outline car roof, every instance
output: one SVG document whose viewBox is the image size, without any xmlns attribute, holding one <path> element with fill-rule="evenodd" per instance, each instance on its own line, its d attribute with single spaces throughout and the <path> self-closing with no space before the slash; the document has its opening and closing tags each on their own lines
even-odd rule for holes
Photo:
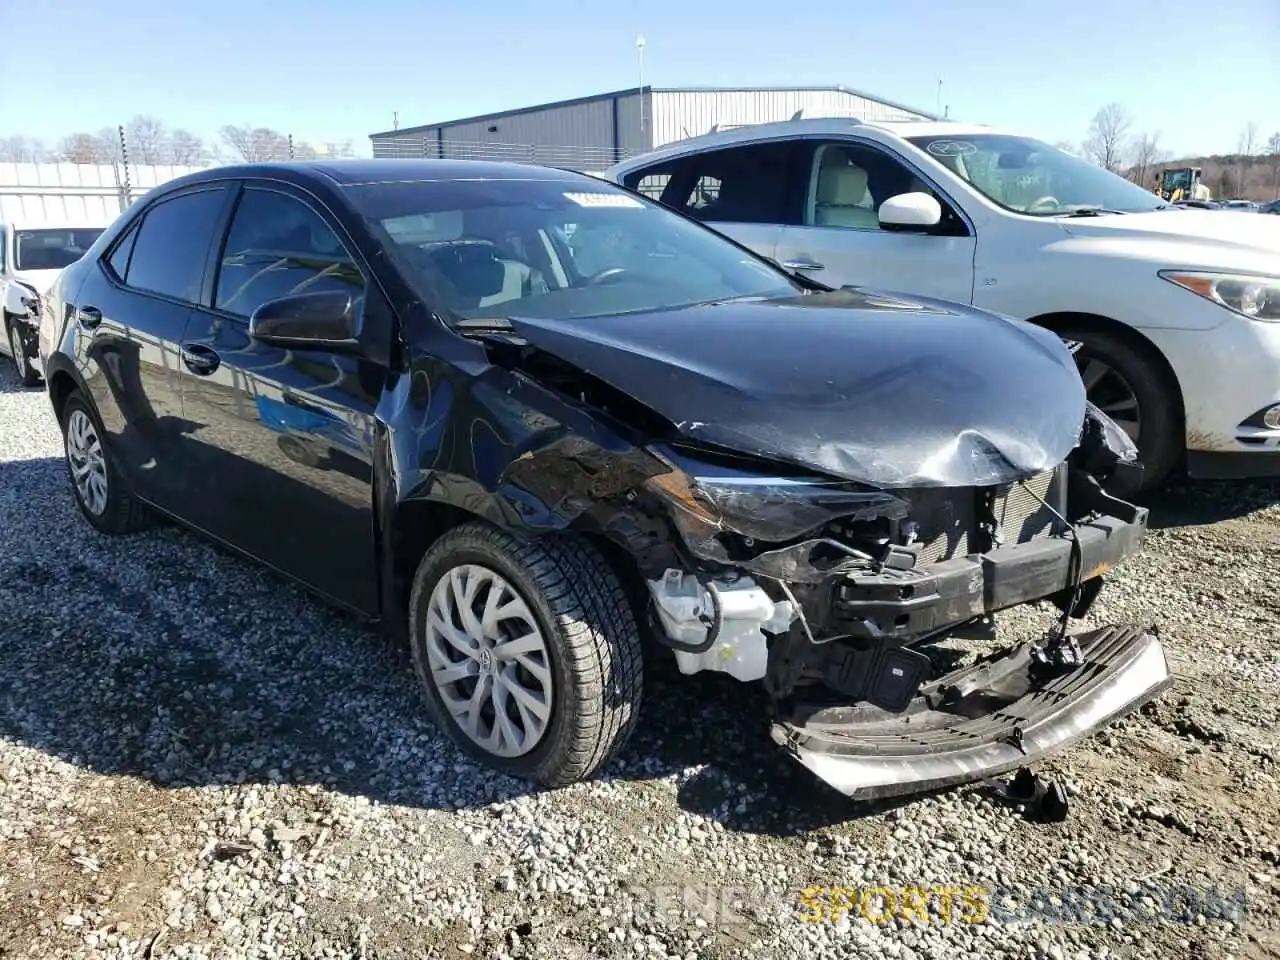
<svg viewBox="0 0 1280 960">
<path fill-rule="evenodd" d="M 764 139 L 777 139 L 791 137 L 846 136 L 860 133 L 900 139 L 923 136 L 972 136 L 984 134 L 1009 134 L 1005 130 L 981 125 L 948 121 L 905 120 L 899 121 L 886 120 L 866 121 L 845 117 L 823 117 L 745 125 L 673 142 L 646 153 L 621 162 L 610 168 L 611 172 L 647 165 L 655 161 L 730 145 Z"/>
<path fill-rule="evenodd" d="M 576 181 L 590 178 L 574 171 L 528 164 L 469 160 L 382 158 L 363 159 L 242 163 L 215 167 L 182 176 L 163 184 L 163 192 L 198 183 L 219 180 L 266 177 L 304 184 L 322 184 L 329 187 L 384 182 L 429 181 L 511 180 Z"/>
</svg>

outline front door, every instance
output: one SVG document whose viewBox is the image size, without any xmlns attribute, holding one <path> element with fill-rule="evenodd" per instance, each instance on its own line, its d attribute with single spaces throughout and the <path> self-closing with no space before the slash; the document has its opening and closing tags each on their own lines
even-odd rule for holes
<svg viewBox="0 0 1280 960">
<path fill-rule="evenodd" d="M 90 372 L 85 380 L 106 432 L 106 442 L 129 485 L 143 497 L 164 508 L 180 512 L 185 499 L 185 475 L 180 459 L 180 441 L 189 427 L 182 414 L 179 380 L 182 360 L 179 346 L 196 303 L 201 299 L 207 264 L 229 194 L 225 187 L 206 185 L 151 204 L 87 274 L 70 307 L 71 323 L 78 325 L 77 350 L 81 369 Z"/>
<path fill-rule="evenodd" d="M 795 167 L 805 195 L 801 224 L 784 227 L 775 247 L 775 258 L 789 269 L 802 271 L 817 281 L 833 286 L 858 285 L 961 302 L 972 303 L 976 237 L 951 203 L 901 161 L 878 145 L 849 141 L 807 141 L 806 160 Z M 929 192 L 937 198 L 945 210 L 941 225 L 929 232 L 906 232 L 882 229 L 876 211 L 889 197 L 908 192 Z"/>
<path fill-rule="evenodd" d="M 196 425 L 191 437 L 190 462 L 202 465 L 190 509 L 194 520 L 209 533 L 300 580 L 331 599 L 367 615 L 378 612 L 372 482 L 373 415 L 387 371 L 368 361 L 321 351 L 293 351 L 262 344 L 249 337 L 248 318 L 261 302 L 295 293 L 339 288 L 364 298 L 366 279 L 337 232 L 311 201 L 278 185 L 247 185 L 236 202 L 217 272 L 210 306 L 197 311 L 182 347 L 205 365 L 183 375 L 183 408 Z"/>
</svg>

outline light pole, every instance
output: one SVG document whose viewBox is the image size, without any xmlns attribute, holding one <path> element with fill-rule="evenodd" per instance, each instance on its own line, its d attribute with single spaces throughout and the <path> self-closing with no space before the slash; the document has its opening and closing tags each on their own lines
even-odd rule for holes
<svg viewBox="0 0 1280 960">
<path fill-rule="evenodd" d="M 636 39 L 636 45 L 638 56 L 639 89 L 640 103 L 640 131 L 642 142 L 645 128 L 644 72 L 644 50 L 647 42 L 641 33 Z"/>
</svg>

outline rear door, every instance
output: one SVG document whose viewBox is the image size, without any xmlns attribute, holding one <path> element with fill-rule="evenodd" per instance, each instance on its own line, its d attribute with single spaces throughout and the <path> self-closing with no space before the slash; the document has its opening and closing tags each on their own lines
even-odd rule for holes
<svg viewBox="0 0 1280 960">
<path fill-rule="evenodd" d="M 182 413 L 178 375 L 182 362 L 179 345 L 195 304 L 201 299 L 215 238 L 230 195 L 223 183 L 195 187 L 151 203 L 87 273 L 68 314 L 75 325 L 77 360 L 107 435 L 106 440 L 131 485 L 139 494 L 164 508 L 180 512 L 184 497 L 184 479 L 178 446 L 187 428 Z"/>
<path fill-rule="evenodd" d="M 192 486 L 189 515 L 206 532 L 255 557 L 339 603 L 366 614 L 377 614 L 372 476 L 374 413 L 386 376 L 386 366 L 368 360 L 321 351 L 288 350 L 263 344 L 249 337 L 248 318 L 264 301 L 295 293 L 339 289 L 363 299 L 364 325 L 391 334 L 390 307 L 367 281 L 345 233 L 315 200 L 283 184 L 249 181 L 239 193 L 220 254 L 209 303 L 196 310 L 182 349 L 200 362 L 182 373 L 183 407 L 193 424 L 190 455 Z"/>
<path fill-rule="evenodd" d="M 864 141 L 805 139 L 804 154 L 792 169 L 803 197 L 800 223 L 784 228 L 776 246 L 776 258 L 789 268 L 803 271 L 817 280 L 832 286 L 857 285 L 917 294 L 966 303 L 972 302 L 976 235 L 957 207 L 919 171 L 881 146 Z M 882 228 L 876 212 L 886 199 L 905 192 L 927 192 L 943 205 L 942 223 L 928 231 L 910 232 Z"/>
<path fill-rule="evenodd" d="M 798 147 L 791 141 L 768 141 L 738 145 L 695 154 L 629 173 L 623 180 L 623 184 L 709 225 L 763 256 L 774 257 L 785 224 L 799 224 L 800 198 L 795 188 L 794 161 Z"/>
</svg>

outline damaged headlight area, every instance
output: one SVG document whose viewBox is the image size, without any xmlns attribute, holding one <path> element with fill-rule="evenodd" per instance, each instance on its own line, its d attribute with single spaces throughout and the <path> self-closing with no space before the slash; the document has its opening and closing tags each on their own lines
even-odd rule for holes
<svg viewBox="0 0 1280 960">
<path fill-rule="evenodd" d="M 673 649 L 681 672 L 718 671 L 742 681 L 761 681 L 774 700 L 773 737 L 823 778 L 851 796 L 880 796 L 965 782 L 1021 766 L 1153 697 L 1170 678 L 1159 642 L 1138 627 L 1116 626 L 1071 638 L 1066 622 L 1085 615 L 1100 591 L 1103 574 L 1137 550 L 1145 533 L 1147 511 L 1118 497 L 1142 477 L 1136 447 L 1120 427 L 1096 406 L 1087 405 L 1076 447 L 1065 461 L 1040 474 L 993 486 L 881 489 L 790 468 L 773 461 L 688 444 L 648 449 L 670 469 L 644 480 L 643 489 L 662 504 L 682 543 L 682 565 L 647 579 L 655 635 Z M 961 666 L 936 656 L 937 643 L 965 628 L 989 629 L 996 611 L 1046 599 L 1063 612 L 1041 641 L 1014 647 Z"/>
</svg>

